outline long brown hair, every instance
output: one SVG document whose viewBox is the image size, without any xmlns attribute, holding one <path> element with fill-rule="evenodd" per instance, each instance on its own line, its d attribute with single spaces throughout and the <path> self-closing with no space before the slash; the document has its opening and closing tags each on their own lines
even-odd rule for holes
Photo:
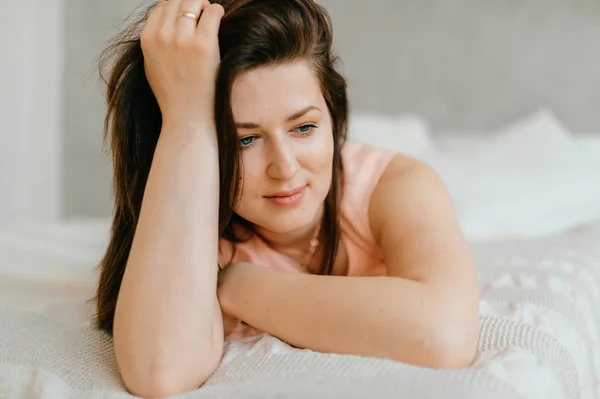
<svg viewBox="0 0 600 399">
<path fill-rule="evenodd" d="M 318 79 L 332 119 L 334 144 L 332 184 L 325 201 L 323 228 L 325 237 L 324 252 L 319 274 L 331 274 L 339 241 L 339 210 L 342 163 L 340 152 L 346 137 L 348 107 L 345 80 L 335 69 L 336 58 L 332 53 L 332 24 L 327 11 L 312 0 L 211 0 L 222 4 L 225 10 L 218 35 L 221 58 L 216 85 L 215 121 L 218 135 L 220 183 L 219 236 L 237 244 L 245 239 L 235 235 L 233 226 L 239 224 L 252 230 L 252 225 L 233 212 L 241 189 L 238 178 L 241 168 L 238 140 L 230 103 L 231 90 L 234 79 L 242 73 L 259 67 L 301 61 L 309 62 Z M 140 39 L 141 30 L 155 4 L 153 4 L 134 22 L 113 39 L 100 58 L 100 75 L 106 86 L 107 113 L 105 119 L 105 143 L 109 142 L 113 163 L 113 182 L 114 212 L 110 242 L 100 265 L 100 278 L 95 298 L 96 306 L 95 322 L 98 328 L 112 334 L 113 320 L 117 299 L 139 216 L 145 187 L 162 123 L 160 108 L 146 78 Z"/>
</svg>

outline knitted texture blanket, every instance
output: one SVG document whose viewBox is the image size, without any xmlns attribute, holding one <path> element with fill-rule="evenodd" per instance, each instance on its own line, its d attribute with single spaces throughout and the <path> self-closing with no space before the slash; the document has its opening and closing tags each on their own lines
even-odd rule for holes
<svg viewBox="0 0 600 399">
<path fill-rule="evenodd" d="M 481 324 L 478 356 L 470 368 L 459 370 L 431 370 L 391 361 L 363 357 L 320 353 L 296 349 L 267 334 L 239 341 L 228 342 L 219 368 L 204 386 L 178 398 L 261 398 L 391 398 L 408 397 L 416 399 L 451 398 L 592 399 L 600 395 L 600 246 L 600 224 L 584 227 L 543 239 L 472 244 L 481 284 Z M 104 223 L 85 222 L 29 226 L 0 231 L 0 398 L 100 398 L 107 399 L 132 398 L 122 387 L 110 339 L 89 324 L 94 306 L 86 301 L 93 295 L 97 276 L 95 267 L 106 243 L 106 227 Z"/>
</svg>

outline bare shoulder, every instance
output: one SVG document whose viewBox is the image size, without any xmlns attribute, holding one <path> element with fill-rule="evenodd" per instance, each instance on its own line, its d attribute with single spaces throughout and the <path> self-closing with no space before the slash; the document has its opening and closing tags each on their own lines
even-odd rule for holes
<svg viewBox="0 0 600 399">
<path fill-rule="evenodd" d="M 443 184 L 441 179 L 435 170 L 427 164 L 415 158 L 401 154 L 396 154 L 391 160 L 384 172 L 379 183 L 378 188 L 393 180 L 397 182 L 408 181 L 412 183 L 418 182 L 434 184 Z"/>
<path fill-rule="evenodd" d="M 430 213 L 432 207 L 440 212 L 455 214 L 450 196 L 442 179 L 434 169 L 420 160 L 401 154 L 396 154 L 386 168 L 374 190 L 370 201 L 369 212 L 369 217 L 371 228 L 375 236 L 380 238 L 384 221 L 392 216 L 397 220 L 400 213 L 408 215 L 423 211 L 427 208 Z"/>
<path fill-rule="evenodd" d="M 474 292 L 476 283 L 475 275 L 469 247 L 460 227 L 449 192 L 441 178 L 433 168 L 418 160 L 400 154 L 392 160 L 383 174 L 372 195 L 369 210 L 369 222 L 377 243 L 381 248 L 388 275 L 402 277 L 418 281 L 428 281 L 448 289 L 450 282 Z"/>
</svg>

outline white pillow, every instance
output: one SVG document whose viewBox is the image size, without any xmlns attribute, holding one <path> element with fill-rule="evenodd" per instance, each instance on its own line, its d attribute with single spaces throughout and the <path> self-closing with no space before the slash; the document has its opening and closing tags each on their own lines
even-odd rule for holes
<svg viewBox="0 0 600 399">
<path fill-rule="evenodd" d="M 497 132 L 471 140 L 462 135 L 454 144 L 449 136 L 437 143 L 437 150 L 426 155 L 423 160 L 435 168 L 444 180 L 453 198 L 461 225 L 469 241 L 487 241 L 508 238 L 528 238 L 542 236 L 565 230 L 600 218 L 600 171 L 591 166 L 567 130 L 553 114 L 546 110 L 541 110 Z"/>
<path fill-rule="evenodd" d="M 575 141 L 579 146 L 581 150 L 586 156 L 588 161 L 593 165 L 600 171 L 600 132 L 596 133 L 592 133 L 580 134 L 575 137 Z"/>
<path fill-rule="evenodd" d="M 373 113 L 357 113 L 349 115 L 348 138 L 349 141 L 358 141 L 382 148 L 390 149 L 414 157 L 418 157 L 430 151 L 433 147 L 429 126 L 422 119 L 417 116 L 410 114 L 396 116 L 388 115 L 381 115 Z"/>
</svg>

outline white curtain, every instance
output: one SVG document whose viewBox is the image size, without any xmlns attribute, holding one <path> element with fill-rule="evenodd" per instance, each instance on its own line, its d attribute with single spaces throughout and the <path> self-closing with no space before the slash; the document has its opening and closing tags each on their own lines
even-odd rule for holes
<svg viewBox="0 0 600 399">
<path fill-rule="evenodd" d="M 32 219 L 41 220 L 53 220 L 60 217 L 62 181 L 61 176 L 62 130 L 63 52 L 64 43 L 63 32 L 63 0 L 0 1 L 0 119 L 3 123 L 0 127 L 0 223 L 18 222 Z"/>
</svg>

